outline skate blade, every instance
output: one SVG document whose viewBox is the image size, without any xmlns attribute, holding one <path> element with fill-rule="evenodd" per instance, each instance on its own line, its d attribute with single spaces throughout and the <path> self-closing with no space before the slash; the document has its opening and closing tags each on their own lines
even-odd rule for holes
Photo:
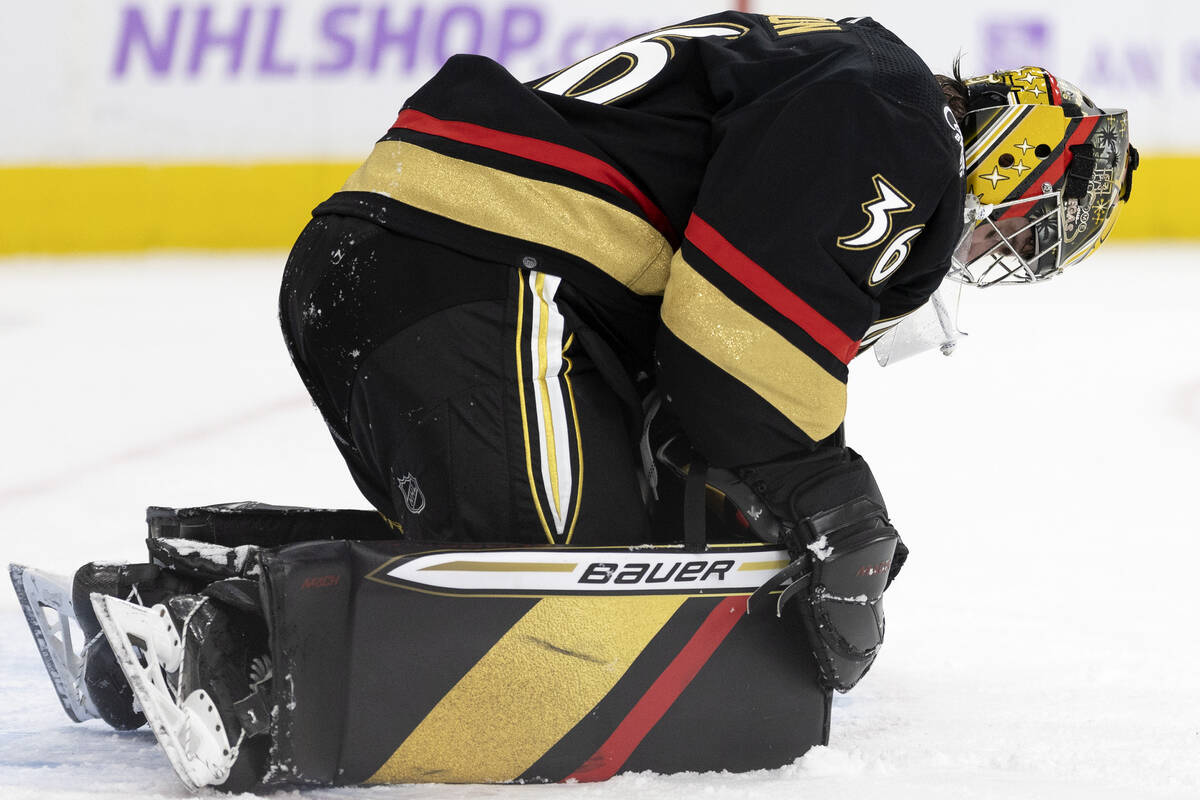
<svg viewBox="0 0 1200 800">
<path fill-rule="evenodd" d="M 195 791 L 205 786 L 218 785 L 226 780 L 238 753 L 238 747 L 229 743 L 219 713 L 210 697 L 200 689 L 181 699 L 165 673 L 178 672 L 183 665 L 184 647 L 165 606 L 145 607 L 100 594 L 91 594 L 91 602 L 106 636 L 152 731 L 180 779 L 189 790 Z"/>
<path fill-rule="evenodd" d="M 100 717 L 84 685 L 83 678 L 84 655 L 91 642 L 82 642 L 82 632 L 76 627 L 73 631 L 71 623 L 76 619 L 72 601 L 72 579 L 18 564 L 9 564 L 9 573 L 20 604 L 44 665 L 66 714 L 76 723 Z"/>
</svg>

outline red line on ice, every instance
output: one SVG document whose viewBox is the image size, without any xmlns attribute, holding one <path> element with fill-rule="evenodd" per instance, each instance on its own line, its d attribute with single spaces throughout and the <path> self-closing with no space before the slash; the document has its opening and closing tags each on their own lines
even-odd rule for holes
<svg viewBox="0 0 1200 800">
<path fill-rule="evenodd" d="M 307 398 L 289 396 L 230 417 L 196 427 L 157 441 L 148 443 L 90 462 L 75 465 L 71 469 L 22 485 L 0 488 L 0 505 L 46 494 L 76 483 L 80 478 L 111 467 L 159 456 L 177 446 L 199 442 L 209 438 L 252 423 L 274 414 L 309 404 Z"/>
</svg>

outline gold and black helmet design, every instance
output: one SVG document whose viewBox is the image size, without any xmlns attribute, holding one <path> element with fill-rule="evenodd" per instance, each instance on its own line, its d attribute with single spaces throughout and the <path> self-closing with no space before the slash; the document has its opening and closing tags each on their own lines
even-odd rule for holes
<svg viewBox="0 0 1200 800">
<path fill-rule="evenodd" d="M 1123 109 L 1103 110 L 1075 86 L 1039 67 L 1027 67 L 967 80 L 968 110 L 963 125 L 967 195 L 967 231 L 954 257 L 950 278 L 982 286 L 1004 283 L 1029 283 L 1047 279 L 1094 252 L 1111 232 L 1122 204 L 1129 199 L 1133 172 L 1138 163 L 1138 152 L 1130 145 L 1127 112 Z"/>
</svg>

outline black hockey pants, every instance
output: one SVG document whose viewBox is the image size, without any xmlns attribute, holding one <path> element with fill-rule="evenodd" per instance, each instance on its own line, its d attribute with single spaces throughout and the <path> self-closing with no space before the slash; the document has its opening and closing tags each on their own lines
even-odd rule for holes
<svg viewBox="0 0 1200 800">
<path fill-rule="evenodd" d="M 432 243 L 401 236 L 365 221 L 333 215 L 314 218 L 296 243 L 285 268 L 280 301 L 282 329 L 295 364 L 366 499 L 409 537 L 418 540 L 617 545 L 648 541 L 649 525 L 639 490 L 634 451 L 620 402 L 582 345 L 572 314 L 558 295 L 560 278 L 533 270 L 486 262 Z"/>
</svg>

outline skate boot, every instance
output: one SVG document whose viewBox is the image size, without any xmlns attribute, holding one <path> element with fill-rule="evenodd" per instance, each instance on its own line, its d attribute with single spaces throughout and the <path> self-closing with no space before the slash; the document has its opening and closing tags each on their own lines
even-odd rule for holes
<svg viewBox="0 0 1200 800">
<path fill-rule="evenodd" d="M 90 594 L 94 592 L 139 602 L 160 602 L 173 593 L 195 591 L 192 584 L 169 571 L 150 564 L 91 563 L 83 566 L 72 577 L 18 564 L 9 564 L 9 573 L 20 604 L 48 675 L 66 713 L 76 723 L 100 717 L 118 730 L 134 729 L 144 723 L 144 717 L 132 706 L 132 696 L 107 644 L 92 609 Z"/>
<path fill-rule="evenodd" d="M 132 692 L 94 613 L 90 599 L 91 594 L 98 593 L 147 605 L 163 602 L 172 595 L 192 591 L 193 587 L 190 582 L 153 564 L 133 564 L 93 562 L 84 565 L 75 572 L 72 588 L 72 602 L 77 622 L 86 642 L 81 661 L 81 687 L 100 718 L 117 730 L 133 730 L 145 724 L 145 716 L 134 705 Z"/>
<path fill-rule="evenodd" d="M 271 674 L 265 624 L 261 618 L 204 595 L 177 595 L 149 609 L 104 595 L 92 595 L 95 612 L 132 691 L 164 751 L 183 783 L 194 791 L 204 785 L 231 792 L 244 792 L 259 783 L 266 770 L 269 746 L 269 703 Z"/>
</svg>

